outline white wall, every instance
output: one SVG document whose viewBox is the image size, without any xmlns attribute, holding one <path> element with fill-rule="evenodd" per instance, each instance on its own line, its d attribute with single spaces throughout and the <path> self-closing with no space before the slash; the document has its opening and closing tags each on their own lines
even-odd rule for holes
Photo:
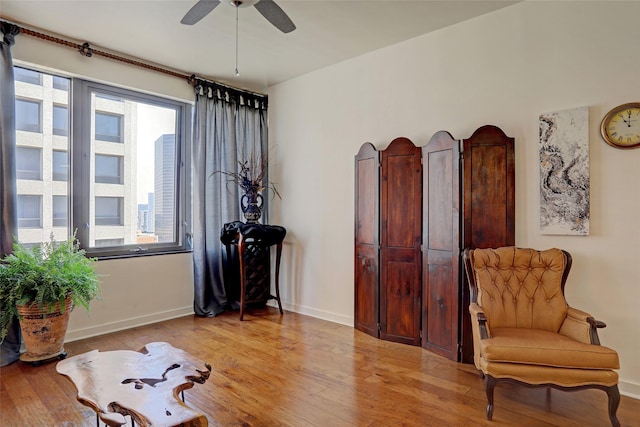
<svg viewBox="0 0 640 427">
<path fill-rule="evenodd" d="M 72 313 L 66 339 L 69 341 L 177 317 L 193 313 L 193 275 L 191 254 L 152 256 L 119 260 L 98 261 L 97 272 L 101 274 L 102 300 L 92 302 L 90 313 L 79 307 Z M 70 76 L 79 76 L 165 96 L 193 103 L 193 89 L 186 81 L 104 59 L 98 56 L 87 58 L 72 49 L 56 45 L 30 37 L 18 35 L 12 53 L 15 65 L 26 65 L 45 70 L 50 69 L 57 73 L 62 71 Z"/>
<path fill-rule="evenodd" d="M 516 140 L 516 244 L 523 247 L 567 249 L 575 261 L 565 290 L 570 304 L 609 324 L 600 334 L 602 343 L 619 351 L 621 364 L 621 392 L 640 398 L 640 312 L 636 306 L 640 298 L 640 150 L 619 150 L 608 146 L 599 138 L 599 121 L 609 109 L 619 104 L 640 100 L 640 2 L 535 2 L 523 3 L 293 79 L 270 88 L 270 142 L 274 146 L 272 175 L 284 200 L 272 206 L 271 222 L 285 225 L 288 231 L 281 290 L 285 307 L 346 324 L 353 325 L 354 157 L 363 142 L 371 142 L 381 150 L 396 136 L 407 136 L 417 145 L 425 145 L 436 130 L 447 130 L 456 138 L 468 138 L 479 125 L 495 124 Z M 540 235 L 539 227 L 538 117 L 541 113 L 589 105 L 590 129 L 591 233 L 588 237 Z"/>
</svg>

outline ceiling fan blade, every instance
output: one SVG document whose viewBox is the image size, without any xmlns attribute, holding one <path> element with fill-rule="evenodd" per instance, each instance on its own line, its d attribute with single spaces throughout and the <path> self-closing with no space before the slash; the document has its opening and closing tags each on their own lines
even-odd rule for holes
<svg viewBox="0 0 640 427">
<path fill-rule="evenodd" d="M 277 28 L 284 33 L 288 33 L 296 29 L 296 26 L 283 10 L 272 0 L 259 0 L 254 6 L 267 20 Z"/>
<path fill-rule="evenodd" d="M 220 4 L 219 0 L 199 0 L 185 15 L 180 22 L 186 25 L 192 25 L 198 22 L 208 14 Z"/>
</svg>

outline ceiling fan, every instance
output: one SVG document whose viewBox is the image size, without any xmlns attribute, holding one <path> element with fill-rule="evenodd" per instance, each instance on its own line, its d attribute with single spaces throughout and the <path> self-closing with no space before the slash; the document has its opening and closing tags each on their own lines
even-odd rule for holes
<svg viewBox="0 0 640 427">
<path fill-rule="evenodd" d="M 233 6 L 237 8 L 241 8 L 253 6 L 274 26 L 284 33 L 288 33 L 296 29 L 296 26 L 283 10 L 272 0 L 198 0 L 196 4 L 187 12 L 180 22 L 186 25 L 192 25 L 196 23 L 206 16 L 222 2 Z"/>
</svg>

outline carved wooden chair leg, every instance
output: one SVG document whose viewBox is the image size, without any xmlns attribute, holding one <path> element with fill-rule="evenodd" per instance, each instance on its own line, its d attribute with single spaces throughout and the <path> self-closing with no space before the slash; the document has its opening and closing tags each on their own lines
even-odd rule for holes
<svg viewBox="0 0 640 427">
<path fill-rule="evenodd" d="M 490 375 L 486 375 L 485 381 L 486 385 L 487 406 L 486 411 L 486 416 L 487 420 L 491 421 L 492 420 L 494 405 L 494 390 L 496 383 L 495 378 Z"/>
<path fill-rule="evenodd" d="M 613 385 L 615 386 L 610 387 L 606 390 L 608 397 L 608 403 L 609 415 L 611 423 L 613 427 L 620 427 L 620 423 L 616 415 L 617 410 L 620 402 L 620 395 L 619 390 L 617 385 Z"/>
</svg>

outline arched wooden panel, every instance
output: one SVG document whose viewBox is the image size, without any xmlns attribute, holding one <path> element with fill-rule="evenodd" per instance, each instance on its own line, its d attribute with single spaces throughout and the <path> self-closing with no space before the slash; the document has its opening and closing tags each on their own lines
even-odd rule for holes
<svg viewBox="0 0 640 427">
<path fill-rule="evenodd" d="M 355 262 L 354 269 L 355 281 L 354 316 L 355 328 L 378 338 L 379 308 L 379 194 L 380 154 L 371 143 L 365 143 L 355 157 Z"/>
<path fill-rule="evenodd" d="M 422 346 L 427 349 L 450 359 L 458 360 L 458 326 L 460 297 L 459 284 L 460 207 L 460 141 L 454 139 L 448 132 L 440 131 L 433 135 L 428 144 L 422 148 L 423 178 L 423 241 L 422 312 Z"/>
<path fill-rule="evenodd" d="M 416 345 L 420 344 L 421 268 L 420 246 L 421 238 L 422 183 L 421 149 L 417 147 L 407 138 L 395 138 L 381 154 L 381 189 L 380 212 L 381 229 L 380 324 L 380 335 L 382 339 Z"/>
</svg>

